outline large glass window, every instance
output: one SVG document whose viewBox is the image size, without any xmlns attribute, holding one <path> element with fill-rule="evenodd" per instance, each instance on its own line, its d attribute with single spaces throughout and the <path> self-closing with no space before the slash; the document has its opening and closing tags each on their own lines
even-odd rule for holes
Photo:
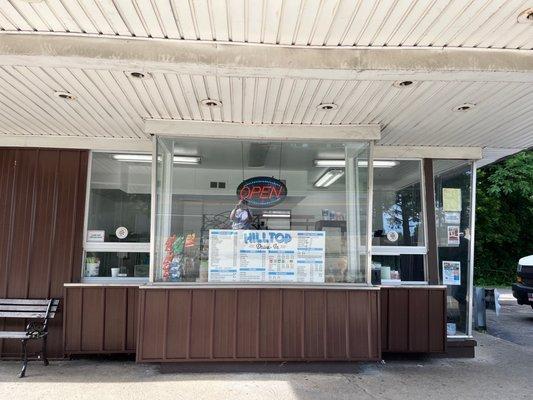
<svg viewBox="0 0 533 400">
<path fill-rule="evenodd" d="M 448 300 L 447 304 L 448 322 L 447 320 L 448 335 L 469 335 L 469 301 L 472 288 L 471 279 L 471 237 L 472 209 L 471 204 L 473 171 L 472 164 L 463 161 L 443 160 L 437 160 L 433 163 L 435 187 L 436 220 L 439 272 L 441 284 L 447 285 Z"/>
<path fill-rule="evenodd" d="M 150 232 L 151 154 L 126 154 L 93 152 L 89 185 L 86 231 L 84 245 L 85 254 L 83 274 L 85 281 L 106 279 L 148 278 Z"/>
<path fill-rule="evenodd" d="M 422 169 L 420 160 L 375 160 L 373 173 L 374 177 L 373 196 L 372 242 L 372 260 L 373 268 L 381 269 L 382 284 L 398 284 L 425 281 L 425 270 L 424 263 L 427 250 L 425 244 L 423 195 L 422 197 Z"/>
<path fill-rule="evenodd" d="M 254 283 L 328 283 L 365 282 L 367 266 L 366 239 L 366 209 L 368 202 L 368 143 L 339 143 L 261 142 L 230 140 L 200 140 L 157 138 L 156 230 L 154 252 L 154 280 L 166 282 Z"/>
</svg>

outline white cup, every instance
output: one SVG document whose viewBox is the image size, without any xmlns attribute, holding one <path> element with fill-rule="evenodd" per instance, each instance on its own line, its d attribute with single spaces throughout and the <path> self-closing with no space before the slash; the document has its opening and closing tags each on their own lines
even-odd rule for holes
<svg viewBox="0 0 533 400">
<path fill-rule="evenodd" d="M 116 267 L 118 268 L 111 268 L 111 276 L 114 277 L 118 277 L 119 272 L 120 268 Z"/>
</svg>

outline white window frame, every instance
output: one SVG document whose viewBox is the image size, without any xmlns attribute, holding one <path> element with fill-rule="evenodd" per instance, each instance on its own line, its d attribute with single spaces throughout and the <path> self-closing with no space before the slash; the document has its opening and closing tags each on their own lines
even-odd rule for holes
<svg viewBox="0 0 533 400">
<path fill-rule="evenodd" d="M 418 161 L 420 166 L 420 184 L 422 207 L 421 214 L 423 218 L 423 230 L 424 246 L 372 246 L 371 251 L 371 256 L 389 256 L 412 255 L 424 255 L 424 281 L 418 281 L 414 282 L 410 281 L 402 281 L 401 284 L 406 285 L 418 284 L 423 285 L 427 285 L 428 283 L 427 257 L 428 247 L 427 224 L 428 220 L 426 203 L 425 188 L 425 180 L 423 164 L 424 163 L 423 159 L 419 158 L 383 157 L 378 157 L 373 161 L 383 160 L 406 161 Z M 374 182 L 372 182 L 372 190 L 374 190 Z M 372 202 L 372 213 L 374 205 Z M 373 228 L 371 228 L 372 232 L 373 235 Z M 382 284 L 387 284 L 386 282 Z"/>
<path fill-rule="evenodd" d="M 84 276 L 86 254 L 90 252 L 145 253 L 150 254 L 150 241 L 146 242 L 130 242 L 126 243 L 116 242 L 87 242 L 88 223 L 90 199 L 92 175 L 93 153 L 106 153 L 104 154 L 119 153 L 115 151 L 93 150 L 89 152 L 87 172 L 86 192 L 84 216 L 83 247 L 83 251 L 81 263 L 81 282 L 84 283 L 145 283 L 149 281 L 149 277 L 88 277 Z M 121 154 L 152 154 L 144 152 L 120 151 Z M 150 231 L 150 238 L 152 236 Z"/>
</svg>

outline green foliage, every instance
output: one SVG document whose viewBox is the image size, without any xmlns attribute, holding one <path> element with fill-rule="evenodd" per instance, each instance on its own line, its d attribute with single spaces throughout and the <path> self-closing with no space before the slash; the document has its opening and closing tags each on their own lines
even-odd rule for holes
<svg viewBox="0 0 533 400">
<path fill-rule="evenodd" d="M 532 225 L 533 219 L 533 151 L 529 150 L 517 154 L 503 161 L 478 170 L 475 252 L 475 285 L 509 285 L 515 281 L 517 261 L 522 257 L 533 254 Z"/>
</svg>

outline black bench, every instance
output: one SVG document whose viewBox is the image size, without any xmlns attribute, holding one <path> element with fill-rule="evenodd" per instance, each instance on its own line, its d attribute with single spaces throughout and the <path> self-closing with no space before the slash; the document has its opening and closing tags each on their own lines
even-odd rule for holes
<svg viewBox="0 0 533 400">
<path fill-rule="evenodd" d="M 33 320 L 28 323 L 25 331 L 0 331 L 0 339 L 13 339 L 20 340 L 22 344 L 23 362 L 22 368 L 19 377 L 21 378 L 25 376 L 28 360 L 26 347 L 28 340 L 42 340 L 42 351 L 41 355 L 45 366 L 48 365 L 47 352 L 48 320 L 55 317 L 59 303 L 59 299 L 0 299 L 0 318 L 10 318 L 15 319 Z"/>
</svg>

